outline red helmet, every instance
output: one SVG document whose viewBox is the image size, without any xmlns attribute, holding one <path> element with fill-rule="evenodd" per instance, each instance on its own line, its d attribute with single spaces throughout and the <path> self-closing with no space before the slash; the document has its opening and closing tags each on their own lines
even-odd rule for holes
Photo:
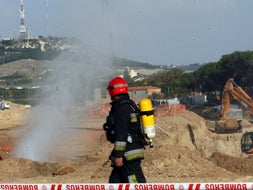
<svg viewBox="0 0 253 190">
<path fill-rule="evenodd" d="M 120 77 L 116 77 L 112 79 L 109 83 L 107 89 L 111 97 L 115 96 L 116 95 L 127 93 L 128 93 L 128 86 L 127 82 L 122 78 Z"/>
</svg>

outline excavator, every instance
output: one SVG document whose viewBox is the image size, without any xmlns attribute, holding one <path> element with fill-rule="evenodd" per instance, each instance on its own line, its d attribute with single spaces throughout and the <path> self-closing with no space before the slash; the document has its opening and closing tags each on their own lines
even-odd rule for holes
<svg viewBox="0 0 253 190">
<path fill-rule="evenodd" d="M 230 106 L 231 98 L 233 98 L 237 100 L 247 111 L 249 113 L 252 115 L 253 115 L 253 101 L 251 97 L 238 85 L 236 83 L 233 78 L 229 78 L 225 84 L 223 91 L 221 103 L 221 112 L 219 115 L 219 120 L 226 119 L 227 114 Z"/>
<path fill-rule="evenodd" d="M 221 104 L 221 111 L 219 115 L 218 116 L 218 121 L 216 122 L 215 131 L 217 133 L 229 133 L 242 132 L 242 127 L 240 123 L 241 123 L 242 119 L 234 118 L 227 118 L 228 111 L 230 107 L 231 99 L 233 98 L 237 100 L 242 106 L 246 111 L 248 113 L 253 116 L 253 99 L 238 85 L 236 83 L 233 78 L 229 78 L 225 84 L 222 95 Z M 246 132 L 242 135 L 241 142 L 241 149 L 243 153 L 249 154 L 253 154 L 253 132 Z"/>
</svg>

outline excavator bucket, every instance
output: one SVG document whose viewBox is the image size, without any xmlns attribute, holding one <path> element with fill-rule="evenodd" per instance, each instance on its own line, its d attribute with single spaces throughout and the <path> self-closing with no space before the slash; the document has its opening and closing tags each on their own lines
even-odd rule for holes
<svg viewBox="0 0 253 190">
<path fill-rule="evenodd" d="M 220 134 L 227 133 L 241 133 L 242 131 L 242 126 L 240 124 L 240 120 L 235 119 L 233 118 L 229 118 L 231 119 L 221 120 L 216 121 L 215 126 L 215 132 Z"/>
<path fill-rule="evenodd" d="M 243 125 L 242 127 L 241 122 L 243 120 L 243 116 L 242 109 L 238 108 L 239 107 L 235 105 L 231 105 L 231 109 L 230 107 L 226 112 L 227 119 L 224 118 L 220 120 L 217 120 L 215 124 L 215 132 L 218 133 L 222 134 L 223 133 L 238 133 L 242 132 Z"/>
</svg>

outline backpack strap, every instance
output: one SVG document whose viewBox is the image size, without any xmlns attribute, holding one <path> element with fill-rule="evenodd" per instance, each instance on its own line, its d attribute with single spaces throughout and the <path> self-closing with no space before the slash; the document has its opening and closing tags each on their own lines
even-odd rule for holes
<svg viewBox="0 0 253 190">
<path fill-rule="evenodd" d="M 129 104 L 132 109 L 134 112 L 139 114 L 139 112 L 140 114 L 139 109 L 133 100 L 129 99 L 122 101 L 121 104 L 125 103 Z"/>
<path fill-rule="evenodd" d="M 145 149 L 145 147 L 147 144 L 146 138 L 144 132 L 143 128 L 141 124 L 141 120 L 140 116 L 141 114 L 139 109 L 134 101 L 130 99 L 128 99 L 121 102 L 123 105 L 123 103 L 127 103 L 132 109 L 137 116 L 139 121 L 138 130 L 140 140 L 143 144 L 143 148 Z M 148 113 L 144 114 L 145 115 Z"/>
</svg>

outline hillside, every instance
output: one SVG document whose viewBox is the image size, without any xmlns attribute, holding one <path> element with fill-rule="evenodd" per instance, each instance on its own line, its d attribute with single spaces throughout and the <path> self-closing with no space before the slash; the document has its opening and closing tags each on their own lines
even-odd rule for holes
<svg viewBox="0 0 253 190">
<path fill-rule="evenodd" d="M 17 86 L 29 87 L 36 86 L 40 85 L 47 76 L 54 72 L 55 65 L 54 61 L 39 60 L 29 59 L 20 59 L 22 60 L 15 61 L 8 63 L 0 65 L 0 86 L 6 87 Z M 119 61 L 115 67 L 118 72 L 122 74 L 125 70 L 128 62 L 129 64 L 128 68 L 138 73 L 138 75 L 144 76 L 148 76 L 161 71 L 165 69 L 164 67 L 160 68 L 160 67 L 150 65 L 123 59 L 121 60 L 125 60 L 122 65 L 119 58 Z M 188 70 L 186 71 L 191 71 L 192 67 L 190 64 L 189 67 L 183 65 L 182 68 Z M 196 65 L 193 66 L 196 68 Z"/>
<path fill-rule="evenodd" d="M 33 78 L 36 77 L 37 77 L 50 70 L 51 68 L 52 70 L 52 61 L 46 61 L 27 59 L 23 59 L 25 60 L 20 60 L 4 64 L 0 65 L 0 77 L 7 76 L 14 74 L 16 72 L 27 75 Z"/>
</svg>

